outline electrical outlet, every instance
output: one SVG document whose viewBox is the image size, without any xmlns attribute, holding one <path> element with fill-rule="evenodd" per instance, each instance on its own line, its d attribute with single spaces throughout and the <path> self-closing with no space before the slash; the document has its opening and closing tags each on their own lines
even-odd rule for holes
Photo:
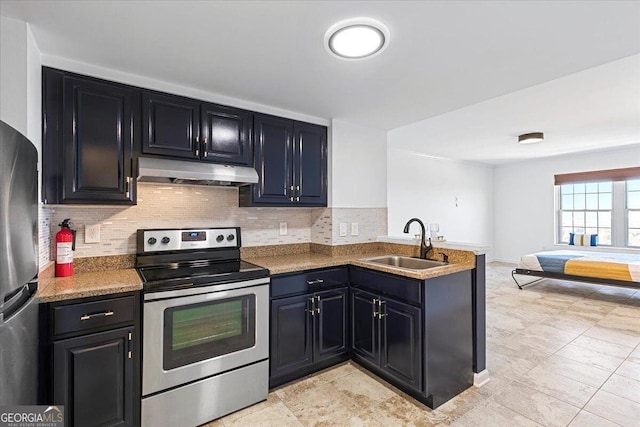
<svg viewBox="0 0 640 427">
<path fill-rule="evenodd" d="M 351 224 L 351 236 L 357 236 L 359 232 L 358 222 L 354 222 L 352 223 Z"/>
<path fill-rule="evenodd" d="M 339 235 L 342 237 L 347 236 L 347 223 L 340 223 L 339 226 Z"/>
<path fill-rule="evenodd" d="M 282 222 L 280 223 L 279 224 L 279 234 L 282 236 L 287 235 L 288 231 L 287 228 L 287 224 L 286 222 Z"/>
<path fill-rule="evenodd" d="M 99 243 L 100 241 L 101 228 L 101 224 L 95 224 L 93 225 L 85 225 L 85 243 Z"/>
</svg>

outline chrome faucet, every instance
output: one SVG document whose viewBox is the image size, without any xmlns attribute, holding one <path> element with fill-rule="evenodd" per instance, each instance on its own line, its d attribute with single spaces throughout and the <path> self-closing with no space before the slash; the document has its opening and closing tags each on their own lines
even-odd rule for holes
<svg viewBox="0 0 640 427">
<path fill-rule="evenodd" d="M 427 238 L 429 243 L 428 246 L 425 241 L 426 230 L 424 224 L 420 219 L 416 218 L 411 218 L 406 224 L 403 231 L 405 233 L 409 233 L 409 227 L 412 222 L 416 222 L 420 225 L 421 229 L 420 257 L 422 259 L 427 259 L 427 253 L 433 249 L 431 242 L 431 238 Z"/>
</svg>

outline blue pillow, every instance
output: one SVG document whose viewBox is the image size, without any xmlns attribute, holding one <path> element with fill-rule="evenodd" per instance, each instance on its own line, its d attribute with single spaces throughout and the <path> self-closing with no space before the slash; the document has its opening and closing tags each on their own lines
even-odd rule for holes
<svg viewBox="0 0 640 427">
<path fill-rule="evenodd" d="M 570 233 L 569 245 L 582 246 L 597 246 L 597 234 L 588 234 Z"/>
</svg>

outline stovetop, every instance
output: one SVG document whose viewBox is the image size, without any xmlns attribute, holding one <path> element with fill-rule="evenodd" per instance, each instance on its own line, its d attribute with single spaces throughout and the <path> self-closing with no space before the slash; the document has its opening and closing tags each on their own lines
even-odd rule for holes
<svg viewBox="0 0 640 427">
<path fill-rule="evenodd" d="M 136 259 L 136 268 L 143 281 L 143 287 L 145 291 L 171 290 L 225 283 L 238 282 L 270 276 L 268 270 L 250 263 L 240 260 L 240 228 L 208 228 L 206 229 L 170 229 L 137 230 L 138 252 Z"/>
</svg>

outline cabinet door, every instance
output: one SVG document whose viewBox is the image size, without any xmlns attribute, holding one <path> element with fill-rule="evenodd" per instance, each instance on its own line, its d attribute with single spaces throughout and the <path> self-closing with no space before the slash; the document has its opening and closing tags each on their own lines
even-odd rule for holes
<svg viewBox="0 0 640 427">
<path fill-rule="evenodd" d="M 270 376 L 273 378 L 293 372 L 297 370 L 311 365 L 313 361 L 312 354 L 313 350 L 312 341 L 312 320 L 309 310 L 312 305 L 313 295 L 303 295 L 275 300 L 271 302 Z"/>
<path fill-rule="evenodd" d="M 352 352 L 368 360 L 379 366 L 379 335 L 378 320 L 375 301 L 378 297 L 376 295 L 356 289 L 352 289 L 350 294 L 351 326 L 351 346 Z"/>
<path fill-rule="evenodd" d="M 260 204 L 292 204 L 291 196 L 293 158 L 292 151 L 293 121 L 271 116 L 255 115 L 254 122 L 254 161 L 259 177 L 259 183 L 254 186 L 253 202 Z"/>
<path fill-rule="evenodd" d="M 251 112 L 213 104 L 201 104 L 201 122 L 202 160 L 221 163 L 228 163 L 244 165 L 249 165 L 251 152 L 251 144 L 252 122 L 253 116 Z"/>
<path fill-rule="evenodd" d="M 380 367 L 389 374 L 418 391 L 422 391 L 422 344 L 421 309 L 413 306 L 389 299 L 381 300 L 381 356 Z"/>
<path fill-rule="evenodd" d="M 147 91 L 143 91 L 142 96 L 143 124 L 142 154 L 153 154 L 192 159 L 200 159 L 199 135 L 200 129 L 200 104 L 197 100 Z"/>
<path fill-rule="evenodd" d="M 134 139 L 137 135 L 133 124 L 138 122 L 139 92 L 129 87 L 95 80 L 64 76 L 62 80 L 63 105 L 62 134 L 63 159 L 62 186 L 63 193 L 57 202 L 62 203 L 84 202 L 133 204 L 135 199 L 132 186 L 136 182 L 132 178 L 132 155 Z"/>
<path fill-rule="evenodd" d="M 130 327 L 54 342 L 53 346 L 54 368 L 54 404 L 65 405 L 65 414 L 68 421 L 66 425 L 87 427 L 94 426 L 134 426 L 134 400 L 133 359 L 130 352 L 134 328 Z"/>
<path fill-rule="evenodd" d="M 327 206 L 327 138 L 326 127 L 306 123 L 296 122 L 294 126 L 294 144 L 293 148 L 294 164 L 294 171 L 295 201 L 301 204 L 323 206 Z"/>
<path fill-rule="evenodd" d="M 329 291 L 321 292 L 315 294 L 316 301 L 315 302 L 316 312 L 314 318 L 315 323 L 314 328 L 315 335 L 314 346 L 314 363 L 347 352 L 347 303 L 348 287 L 338 289 Z"/>
</svg>

